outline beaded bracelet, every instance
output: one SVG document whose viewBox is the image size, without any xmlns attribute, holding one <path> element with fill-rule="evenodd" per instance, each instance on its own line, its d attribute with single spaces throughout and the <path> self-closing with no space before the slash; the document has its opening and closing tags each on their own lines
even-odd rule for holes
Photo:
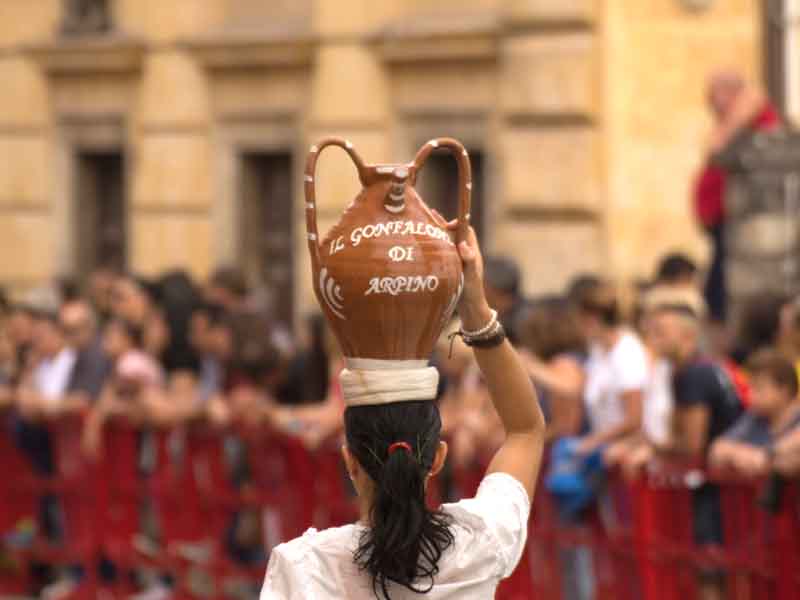
<svg viewBox="0 0 800 600">
<path fill-rule="evenodd" d="M 465 344 L 471 347 L 485 349 L 496 347 L 502 343 L 506 338 L 506 333 L 501 323 L 494 316 L 488 330 L 485 326 L 481 331 L 485 332 L 480 335 L 473 335 L 469 334 L 462 329 L 456 331 L 449 335 L 450 347 L 449 357 L 452 358 L 453 343 L 456 336 L 461 337 Z"/>
<path fill-rule="evenodd" d="M 460 331 L 463 337 L 468 338 L 473 338 L 480 337 L 486 334 L 494 327 L 497 322 L 498 316 L 498 312 L 494 309 L 490 309 L 491 317 L 488 323 L 483 327 L 478 330 L 474 331 L 467 331 L 462 327 Z"/>
</svg>

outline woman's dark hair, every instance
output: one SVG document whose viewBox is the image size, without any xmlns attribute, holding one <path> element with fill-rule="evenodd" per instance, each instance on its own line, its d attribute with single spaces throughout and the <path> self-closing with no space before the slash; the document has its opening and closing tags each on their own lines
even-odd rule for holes
<svg viewBox="0 0 800 600">
<path fill-rule="evenodd" d="M 533 305 L 526 316 L 520 328 L 520 343 L 543 360 L 547 361 L 562 354 L 583 352 L 585 343 L 578 330 L 573 311 L 569 303 L 565 298 L 557 297 L 547 297 L 540 300 Z"/>
<path fill-rule="evenodd" d="M 160 302 L 169 332 L 169 341 L 161 356 L 162 363 L 167 372 L 186 370 L 199 373 L 200 361 L 198 354 L 192 346 L 189 339 L 189 330 L 191 314 L 200 304 L 201 300 L 200 295 L 188 274 L 180 269 L 164 274 L 158 282 L 158 287 L 160 291 Z"/>
<path fill-rule="evenodd" d="M 776 350 L 768 348 L 764 348 L 754 353 L 747 363 L 747 367 L 751 376 L 762 375 L 769 377 L 772 382 L 777 386 L 785 389 L 792 400 L 795 399 L 798 393 L 798 376 L 794 363 L 785 356 Z"/>
<path fill-rule="evenodd" d="M 772 346 L 776 344 L 780 326 L 780 316 L 781 310 L 788 300 L 786 296 L 779 294 L 762 294 L 749 297 L 746 301 L 742 309 L 739 327 L 739 332 L 736 349 L 733 354 L 736 361 L 744 364 L 758 348 Z"/>
<path fill-rule="evenodd" d="M 233 343 L 233 354 L 230 367 L 243 374 L 254 382 L 263 383 L 264 378 L 276 372 L 281 366 L 281 356 L 279 351 L 272 341 L 272 329 L 271 322 L 265 316 L 255 312 L 237 312 L 228 315 L 224 322 L 226 327 L 230 330 Z"/>
<path fill-rule="evenodd" d="M 621 317 L 615 290 L 609 283 L 600 281 L 591 286 L 587 286 L 575 300 L 578 310 L 590 315 L 597 317 L 606 327 L 614 327 L 620 324 Z"/>
<path fill-rule="evenodd" d="M 109 325 L 119 327 L 128 338 L 135 349 L 142 349 L 144 342 L 144 331 L 141 326 L 128 320 L 120 318 L 115 318 L 110 321 Z"/>
<path fill-rule="evenodd" d="M 371 406 L 347 407 L 344 418 L 348 448 L 376 485 L 370 515 L 370 525 L 361 536 L 354 558 L 357 564 L 371 576 L 374 593 L 381 599 L 390 600 L 389 585 L 393 583 L 418 593 L 426 593 L 432 589 L 442 555 L 455 541 L 450 528 L 451 520 L 444 512 L 429 509 L 426 502 L 425 481 L 433 463 L 440 439 L 441 419 L 437 406 L 431 400 Z M 389 446 L 397 442 L 406 442 L 411 448 L 411 453 L 400 447 L 389 454 Z"/>
<path fill-rule="evenodd" d="M 329 367 L 329 358 L 325 343 L 325 334 L 326 322 L 324 316 L 320 314 L 316 314 L 309 317 L 308 321 L 310 332 L 310 343 L 308 351 L 307 376 L 306 376 L 308 388 L 307 395 L 315 401 L 323 400 L 327 395 L 330 378 Z"/>
</svg>

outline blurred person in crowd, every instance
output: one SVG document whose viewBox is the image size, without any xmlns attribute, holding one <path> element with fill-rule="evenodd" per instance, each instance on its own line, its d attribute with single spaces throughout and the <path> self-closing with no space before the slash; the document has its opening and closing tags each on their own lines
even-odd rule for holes
<svg viewBox="0 0 800 600">
<path fill-rule="evenodd" d="M 462 415 L 462 400 L 468 394 L 473 392 L 478 383 L 478 379 L 473 376 L 475 368 L 474 358 L 470 349 L 457 336 L 451 338 L 453 332 L 457 332 L 461 323 L 455 318 L 441 335 L 434 350 L 437 367 L 440 373 L 440 380 L 441 394 L 438 401 L 442 420 L 442 435 L 451 436 L 459 429 L 459 422 Z M 454 459 L 455 448 L 451 448 L 451 460 Z"/>
<path fill-rule="evenodd" d="M 583 348 L 584 341 L 579 332 L 574 314 L 566 300 L 558 297 L 553 297 L 538 301 L 531 308 L 520 327 L 520 353 L 536 386 L 548 426 L 548 439 L 578 435 L 581 429 L 583 415 L 582 394 L 585 380 Z"/>
<path fill-rule="evenodd" d="M 158 308 L 155 319 L 151 319 L 151 330 L 161 328 L 164 335 L 163 346 L 160 353 L 155 355 L 166 373 L 170 396 L 185 408 L 196 398 L 200 364 L 200 357 L 191 343 L 191 320 L 194 309 L 201 303 L 201 296 L 187 273 L 181 270 L 173 270 L 158 278 L 155 286 L 158 291 Z"/>
<path fill-rule="evenodd" d="M 564 296 L 572 306 L 576 306 L 578 302 L 585 294 L 599 286 L 603 282 L 601 278 L 592 273 L 579 273 L 570 279 L 564 290 Z"/>
<path fill-rule="evenodd" d="M 641 428 L 643 396 L 647 381 L 648 371 L 647 355 L 641 342 L 634 332 L 623 325 L 617 291 L 607 282 L 589 276 L 572 290 L 571 304 L 575 312 L 578 329 L 588 346 L 588 357 L 585 364 L 586 377 L 583 392 L 583 405 L 589 430 L 580 437 L 574 450 L 588 462 L 596 458 L 596 453 L 604 451 L 607 446 L 638 432 Z M 566 549 L 562 554 L 562 561 L 572 575 L 564 590 L 569 597 L 582 599 L 594 597 L 592 570 L 603 571 L 605 558 L 601 556 L 590 557 L 584 548 L 573 551 Z M 594 488 L 593 493 L 599 492 L 598 506 L 603 523 L 607 528 L 625 516 L 617 510 L 610 491 Z M 582 514 L 568 514 L 562 505 L 561 518 L 582 525 Z M 556 447 L 554 447 L 553 468 L 557 469 Z"/>
<path fill-rule="evenodd" d="M 609 283 L 600 283 L 586 288 L 577 300 L 577 320 L 580 331 L 590 346 L 586 368 L 586 381 L 584 391 L 584 405 L 588 419 L 590 430 L 582 439 L 580 446 L 582 452 L 588 454 L 610 443 L 639 431 L 642 423 L 642 400 L 648 377 L 648 359 L 644 346 L 633 331 L 623 326 L 615 290 Z"/>
<path fill-rule="evenodd" d="M 673 287 L 685 287 L 694 288 L 698 286 L 698 270 L 696 265 L 687 255 L 678 252 L 674 252 L 663 257 L 658 266 L 654 282 L 655 286 L 663 285 Z"/>
<path fill-rule="evenodd" d="M 81 298 L 81 287 L 77 280 L 70 277 L 63 276 L 59 277 L 56 277 L 54 283 L 54 288 L 59 299 L 59 305 L 77 300 Z"/>
<path fill-rule="evenodd" d="M 227 313 L 223 307 L 216 304 L 204 303 L 193 310 L 190 325 L 190 337 L 192 346 L 200 358 L 200 370 L 195 393 L 198 403 L 204 403 L 216 396 L 224 398 L 242 382 L 246 384 L 251 383 L 238 369 L 234 359 L 236 345 L 241 341 L 240 337 L 234 330 L 234 323 L 238 317 Z"/>
<path fill-rule="evenodd" d="M 190 341 L 199 358 L 199 370 L 195 394 L 195 417 L 207 416 L 211 422 L 221 425 L 228 423 L 231 417 L 229 407 L 224 395 L 228 367 L 233 351 L 232 336 L 225 323 L 226 317 L 224 310 L 220 305 L 202 304 L 192 312 L 190 323 Z"/>
<path fill-rule="evenodd" d="M 528 304 L 522 293 L 522 278 L 519 267 L 513 259 L 502 256 L 489 256 L 486 260 L 485 283 L 487 297 L 490 303 L 498 311 L 500 321 L 504 326 L 510 341 L 514 344 L 518 339 L 518 328 L 520 320 L 524 317 Z"/>
<path fill-rule="evenodd" d="M 276 407 L 270 418 L 272 425 L 288 433 L 299 436 L 306 447 L 312 450 L 318 449 L 323 443 L 332 439 L 342 431 L 342 418 L 344 410 L 344 403 L 338 376 L 345 365 L 339 344 L 321 314 L 311 325 L 318 324 L 322 326 L 312 333 L 312 352 L 321 362 L 317 365 L 307 362 L 309 368 L 306 378 L 315 373 L 317 378 L 325 378 L 315 383 L 319 394 L 314 401 L 291 405 L 286 404 L 287 395 L 286 380 L 275 392 L 275 400 L 281 405 Z"/>
<path fill-rule="evenodd" d="M 798 400 L 798 379 L 794 364 L 776 350 L 764 349 L 755 353 L 748 362 L 747 367 L 751 377 L 751 403 L 747 410 L 711 447 L 710 456 L 711 464 L 719 468 L 730 468 L 747 476 L 756 477 L 766 476 L 772 468 L 771 464 L 783 437 L 800 426 L 800 404 Z"/>
<path fill-rule="evenodd" d="M 694 191 L 694 204 L 697 218 L 708 234 L 712 244 L 712 259 L 705 286 L 705 296 L 709 307 L 711 319 L 718 323 L 724 323 L 727 317 L 727 305 L 725 231 L 725 198 L 727 175 L 725 168 L 725 154 L 735 152 L 737 147 L 755 132 L 774 129 L 780 125 L 779 114 L 764 95 L 754 87 L 747 84 L 741 74 L 734 71 L 720 71 L 712 75 L 708 82 L 707 99 L 714 121 L 714 126 L 706 152 L 705 164 L 696 181 Z"/>
<path fill-rule="evenodd" d="M 103 327 L 112 315 L 113 306 L 114 286 L 117 279 L 120 275 L 119 271 L 110 263 L 98 265 L 89 275 L 87 287 L 88 300 L 94 308 L 99 324 Z"/>
<path fill-rule="evenodd" d="M 780 310 L 779 327 L 775 345 L 795 366 L 800 378 L 800 296 L 787 301 Z"/>
<path fill-rule="evenodd" d="M 800 474 L 800 430 L 796 428 L 781 437 L 773 446 L 774 453 L 773 464 L 774 469 L 784 476 L 797 478 Z M 790 350 L 785 347 L 780 348 L 782 355 L 787 358 L 793 365 L 800 381 L 800 351 L 798 351 L 800 340 L 800 314 L 795 315 L 792 323 L 794 340 Z M 794 309 L 800 313 L 800 308 L 795 300 Z"/>
<path fill-rule="evenodd" d="M 671 451 L 685 459 L 701 462 L 705 459 L 709 446 L 733 424 L 742 412 L 742 404 L 736 386 L 723 365 L 702 355 L 700 346 L 701 322 L 694 310 L 686 304 L 673 304 L 656 307 L 652 319 L 652 337 L 654 346 L 660 354 L 668 359 L 673 370 L 672 387 L 675 405 Z M 719 489 L 716 485 L 705 484 L 692 492 L 694 535 L 695 541 L 699 546 L 718 545 L 723 542 Z M 715 600 L 723 598 L 724 588 L 724 575 L 716 570 L 703 570 L 698 573 L 702 599 Z"/>
<path fill-rule="evenodd" d="M 638 328 L 647 352 L 648 362 L 648 376 L 643 396 L 642 419 L 641 430 L 612 444 L 604 454 L 604 461 L 609 467 L 620 466 L 625 474 L 632 478 L 638 476 L 641 470 L 658 452 L 668 449 L 671 445 L 672 421 L 674 402 L 672 387 L 672 370 L 669 361 L 659 353 L 655 343 L 651 318 L 659 303 L 680 301 L 686 298 L 694 298 L 697 304 L 702 304 L 703 300 L 698 291 L 680 286 L 666 288 L 659 286 L 646 293 L 641 301 L 641 315 Z"/>
<path fill-rule="evenodd" d="M 167 373 L 172 374 L 179 373 L 194 382 L 200 368 L 198 356 L 191 343 L 190 334 L 191 316 L 194 310 L 201 303 L 201 296 L 187 273 L 181 270 L 174 270 L 160 277 L 157 284 L 159 291 L 159 302 L 168 332 L 168 338 L 166 346 L 160 356 L 162 365 Z"/>
<path fill-rule="evenodd" d="M 103 340 L 103 347 L 113 364 L 112 373 L 101 393 L 99 400 L 93 407 L 84 427 L 83 440 L 84 450 L 91 456 L 97 456 L 102 449 L 102 431 L 106 422 L 113 417 L 122 417 L 140 425 L 150 422 L 168 424 L 173 416 L 173 409 L 164 397 L 165 376 L 161 366 L 143 348 L 144 335 L 140 326 L 116 317 L 107 324 Z"/>
<path fill-rule="evenodd" d="M 8 336 L 15 353 L 14 360 L 14 368 L 12 374 L 12 379 L 17 379 L 27 364 L 31 349 L 33 345 L 34 329 L 36 312 L 32 307 L 22 304 L 17 304 L 11 308 L 7 323 Z"/>
<path fill-rule="evenodd" d="M 7 291 L 4 287 L 0 286 L 0 316 L 5 317 L 9 314 L 12 307 Z"/>
<path fill-rule="evenodd" d="M 731 355 L 735 362 L 742 365 L 746 364 L 751 354 L 764 347 L 772 347 L 780 345 L 780 338 L 782 327 L 782 314 L 784 314 L 784 308 L 790 305 L 789 299 L 785 296 L 780 294 L 765 293 L 751 296 L 745 301 L 740 318 L 735 347 Z"/>
<path fill-rule="evenodd" d="M 668 357 L 662 354 L 659 348 L 653 323 L 653 317 L 662 306 L 686 305 L 693 313 L 705 317 L 706 313 L 705 300 L 697 287 L 679 285 L 657 285 L 646 291 L 641 298 L 638 327 L 648 353 L 649 363 L 649 376 L 644 396 L 642 429 L 640 433 L 609 449 L 604 456 L 608 465 L 620 464 L 627 476 L 634 477 L 639 475 L 641 469 L 658 453 L 669 451 L 672 447 L 674 399 L 672 376 L 672 366 Z"/>
<path fill-rule="evenodd" d="M 51 434 L 44 422 L 83 408 L 81 401 L 73 402 L 66 394 L 77 356 L 75 350 L 69 346 L 56 313 L 45 311 L 34 312 L 30 335 L 31 344 L 25 367 L 22 372 L 17 390 L 17 410 L 19 415 L 14 428 L 15 443 L 28 459 L 37 475 L 46 479 L 55 475 L 55 459 Z M 44 537 L 51 542 L 57 542 L 65 534 L 57 497 L 52 493 L 45 493 L 39 499 L 38 526 Z M 33 569 L 39 584 L 52 583 L 55 575 L 46 565 L 34 564 Z"/>
<path fill-rule="evenodd" d="M 285 365 L 281 354 L 272 342 L 270 321 L 263 315 L 251 312 L 237 312 L 226 315 L 220 335 L 230 336 L 231 354 L 227 364 L 224 388 L 228 400 L 232 418 L 248 426 L 257 427 L 269 421 L 276 404 L 276 393 L 285 376 Z"/>
<path fill-rule="evenodd" d="M 26 419 L 33 420 L 55 417 L 75 407 L 65 403 L 65 396 L 77 359 L 76 351 L 69 344 L 56 314 L 48 312 L 39 312 L 35 318 L 33 330 L 31 361 L 30 368 L 24 376 L 18 391 L 18 400 L 20 412 Z"/>
<path fill-rule="evenodd" d="M 250 290 L 244 273 L 238 268 L 230 266 L 223 266 L 216 269 L 209 278 L 204 288 L 204 297 L 207 302 L 221 306 L 230 313 L 245 309 Z"/>
<path fill-rule="evenodd" d="M 697 315 L 690 305 L 683 304 L 664 304 L 655 308 L 652 320 L 653 343 L 659 352 L 669 360 L 673 369 L 673 390 L 676 405 L 674 450 L 689 458 L 702 459 L 711 442 L 724 432 L 739 416 L 742 410 L 742 404 L 735 385 L 724 366 L 704 356 L 700 348 L 701 325 Z"/>
<path fill-rule="evenodd" d="M 8 331 L 8 325 L 7 321 L 3 321 L 0 325 L 0 414 L 5 409 L 14 406 L 16 398 L 14 382 L 14 378 L 16 369 L 16 354 L 14 346 Z"/>
<path fill-rule="evenodd" d="M 539 300 L 533 304 L 520 329 L 520 354 L 535 385 L 547 424 L 547 439 L 552 442 L 566 436 L 576 436 L 582 433 L 584 419 L 583 392 L 586 377 L 584 367 L 586 360 L 585 341 L 579 332 L 575 313 L 567 298 L 553 297 Z M 593 597 L 593 584 L 591 550 L 587 547 L 579 546 L 559 547 L 559 558 L 564 575 L 562 579 L 562 596 L 571 600 L 579 600 Z M 559 519 L 571 528 L 582 529 L 586 525 L 583 513 L 566 512 L 560 505 Z"/>
<path fill-rule="evenodd" d="M 67 387 L 67 393 L 83 406 L 87 406 L 98 398 L 105 382 L 111 371 L 111 363 L 102 346 L 102 339 L 99 335 L 97 321 L 93 309 L 86 300 L 76 299 L 65 303 L 61 308 L 59 316 L 60 324 L 66 338 L 77 353 L 76 360 Z"/>
<path fill-rule="evenodd" d="M 281 384 L 276 398 L 281 404 L 290 405 L 316 404 L 328 396 L 328 388 L 338 380 L 338 373 L 341 368 L 341 355 L 337 341 L 330 330 L 323 315 L 318 313 L 307 317 L 297 337 L 297 350 L 288 362 L 285 379 Z"/>
<path fill-rule="evenodd" d="M 169 332 L 163 315 L 158 305 L 158 291 L 157 286 L 145 280 L 128 274 L 117 277 L 114 282 L 112 290 L 112 313 L 114 317 L 119 318 L 141 329 L 143 337 L 142 349 L 153 357 L 160 358 L 169 341 Z"/>
</svg>

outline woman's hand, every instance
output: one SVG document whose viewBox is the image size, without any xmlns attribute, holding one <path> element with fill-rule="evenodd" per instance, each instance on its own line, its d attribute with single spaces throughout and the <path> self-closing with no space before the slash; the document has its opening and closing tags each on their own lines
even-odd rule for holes
<svg viewBox="0 0 800 600">
<path fill-rule="evenodd" d="M 458 305 L 458 313 L 461 318 L 463 327 L 467 330 L 476 330 L 485 326 L 491 318 L 491 313 L 485 295 L 484 280 L 484 263 L 474 229 L 470 226 L 467 233 L 467 239 L 459 243 L 457 248 L 462 261 L 464 280 L 464 289 Z M 435 214 L 453 235 L 458 228 L 458 220 L 446 222 L 440 214 L 434 210 Z"/>
</svg>

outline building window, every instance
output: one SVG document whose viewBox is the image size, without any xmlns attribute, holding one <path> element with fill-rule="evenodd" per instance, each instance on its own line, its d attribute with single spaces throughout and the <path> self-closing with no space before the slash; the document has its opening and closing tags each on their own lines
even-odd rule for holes
<svg viewBox="0 0 800 600">
<path fill-rule="evenodd" d="M 421 170 L 417 187 L 422 198 L 431 207 L 437 210 L 448 219 L 456 218 L 458 214 L 458 169 L 457 164 L 452 155 L 448 150 L 439 149 L 432 152 Z M 485 155 L 480 149 L 468 149 L 471 164 L 473 185 L 471 199 L 471 222 L 480 240 L 485 227 L 484 196 Z"/>
<path fill-rule="evenodd" d="M 73 35 L 103 33 L 111 29 L 110 0 L 63 0 L 63 8 L 62 33 L 66 35 Z"/>
<path fill-rule="evenodd" d="M 126 262 L 127 244 L 126 225 L 127 207 L 125 198 L 124 161 L 122 152 L 78 152 L 77 159 L 76 200 L 75 204 L 76 250 L 77 256 L 75 262 L 78 271 L 82 276 L 91 273 L 96 267 L 110 267 L 116 269 L 124 269 Z"/>
<path fill-rule="evenodd" d="M 294 243 L 293 216 L 294 206 L 292 188 L 292 162 L 290 153 L 276 153 L 246 152 L 241 155 L 241 246 L 240 251 L 241 265 L 248 279 L 267 291 L 272 316 L 288 329 L 292 328 L 294 317 L 295 280 L 293 247 Z"/>
</svg>

